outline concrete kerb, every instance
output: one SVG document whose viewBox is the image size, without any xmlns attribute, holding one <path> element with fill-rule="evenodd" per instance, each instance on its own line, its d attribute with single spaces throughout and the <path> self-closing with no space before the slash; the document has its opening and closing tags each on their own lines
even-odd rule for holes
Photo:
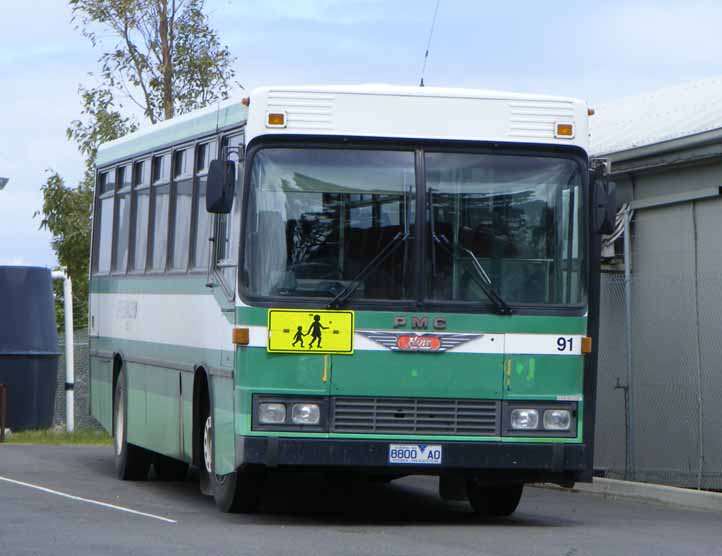
<svg viewBox="0 0 722 556">
<path fill-rule="evenodd" d="M 571 492 L 577 492 L 599 495 L 609 498 L 624 498 L 677 506 L 692 509 L 710 511 L 722 513 L 722 493 L 703 491 L 653 484 L 602 478 L 594 478 L 593 483 L 576 483 L 573 489 L 564 488 L 549 484 L 535 485 L 542 488 L 553 488 Z"/>
</svg>

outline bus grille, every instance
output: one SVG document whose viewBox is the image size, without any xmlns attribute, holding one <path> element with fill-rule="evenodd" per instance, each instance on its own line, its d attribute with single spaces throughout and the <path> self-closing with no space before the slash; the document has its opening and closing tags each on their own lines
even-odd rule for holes
<svg viewBox="0 0 722 556">
<path fill-rule="evenodd" d="M 494 400 L 410 398 L 337 397 L 332 399 L 332 410 L 331 431 L 338 433 L 368 433 L 441 435 L 498 436 L 500 432 L 500 402 Z"/>
</svg>

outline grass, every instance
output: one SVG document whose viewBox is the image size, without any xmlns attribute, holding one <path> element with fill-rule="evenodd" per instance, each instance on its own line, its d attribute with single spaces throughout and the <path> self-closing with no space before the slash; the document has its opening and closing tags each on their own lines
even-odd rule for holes
<svg viewBox="0 0 722 556">
<path fill-rule="evenodd" d="M 6 443 L 13 444 L 45 444 L 54 445 L 67 444 L 90 445 L 108 445 L 112 444 L 112 437 L 102 430 L 86 429 L 79 429 L 71 433 L 64 431 L 59 431 L 52 429 L 34 430 L 15 432 L 6 437 Z"/>
</svg>

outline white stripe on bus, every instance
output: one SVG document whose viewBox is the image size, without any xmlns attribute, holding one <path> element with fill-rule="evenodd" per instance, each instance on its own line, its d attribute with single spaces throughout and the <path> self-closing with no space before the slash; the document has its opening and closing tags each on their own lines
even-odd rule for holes
<svg viewBox="0 0 722 556">
<path fill-rule="evenodd" d="M 92 335 L 105 337 L 208 349 L 232 351 L 234 347 L 231 341 L 232 325 L 221 311 L 213 295 L 201 294 L 91 294 Z M 450 353 L 502 354 L 532 355 L 581 355 L 581 335 L 553 334 L 485 333 L 479 330 L 480 337 L 450 349 Z M 249 347 L 267 347 L 267 326 L 249 326 Z M 354 334 L 354 351 L 388 351 L 385 347 L 360 334 Z"/>
</svg>

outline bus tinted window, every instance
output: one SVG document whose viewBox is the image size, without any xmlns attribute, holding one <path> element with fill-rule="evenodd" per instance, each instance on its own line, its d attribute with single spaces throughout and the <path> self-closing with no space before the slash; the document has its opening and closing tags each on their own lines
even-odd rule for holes
<svg viewBox="0 0 722 556">
<path fill-rule="evenodd" d="M 157 271 L 161 271 L 165 270 L 167 251 L 170 188 L 169 184 L 153 186 L 154 201 L 152 242 L 151 261 L 151 269 Z"/>
<path fill-rule="evenodd" d="M 117 194 L 117 200 L 116 205 L 117 209 L 116 218 L 116 239 L 115 260 L 114 269 L 118 272 L 125 272 L 127 268 L 128 258 L 128 243 L 130 227 L 130 196 L 129 192 Z"/>
<path fill-rule="evenodd" d="M 174 183 L 175 191 L 174 238 L 173 244 L 172 263 L 172 268 L 178 270 L 183 270 L 187 268 L 188 264 L 190 241 L 192 198 L 192 178 L 188 178 Z"/>
<path fill-rule="evenodd" d="M 112 236 L 113 226 L 113 203 L 114 199 L 112 195 L 104 197 L 99 201 L 97 218 L 98 222 L 98 240 L 97 271 L 101 273 L 106 273 L 110 271 L 111 263 Z"/>
<path fill-rule="evenodd" d="M 119 167 L 117 171 L 116 188 L 121 189 L 131 185 L 131 166 L 129 165 L 120 167 Z"/>
<path fill-rule="evenodd" d="M 196 179 L 196 192 L 194 202 L 195 232 L 195 236 L 193 240 L 194 253 L 193 268 L 207 268 L 209 260 L 210 247 L 208 239 L 211 235 L 210 224 L 210 214 L 206 211 L 205 201 L 207 177 L 207 172 L 210 162 L 216 155 L 216 142 L 210 142 L 198 146 L 196 158 L 196 171 L 198 175 Z"/>
<path fill-rule="evenodd" d="M 101 173 L 99 179 L 99 193 L 102 194 L 112 190 L 115 185 L 115 170 L 105 172 Z"/>
<path fill-rule="evenodd" d="M 174 171 L 173 173 L 174 177 L 186 176 L 191 174 L 191 168 L 192 150 L 190 149 L 179 150 L 174 153 Z"/>
<path fill-rule="evenodd" d="M 133 269 L 137 271 L 144 271 L 146 266 L 148 237 L 150 191 L 148 188 L 134 191 L 135 199 L 134 243 L 133 260 Z"/>
<path fill-rule="evenodd" d="M 137 162 L 134 165 L 134 172 L 133 185 L 138 186 L 143 185 L 148 183 L 148 160 Z"/>
<path fill-rule="evenodd" d="M 210 214 L 206 211 L 205 201 L 207 176 L 200 176 L 197 181 L 195 209 L 196 225 L 195 227 L 196 231 L 194 241 L 194 268 L 205 268 L 208 266 L 209 254 L 209 237 L 211 236 L 210 223 Z"/>
<path fill-rule="evenodd" d="M 166 154 L 164 155 L 158 156 L 153 159 L 153 183 L 163 182 L 167 181 L 169 177 L 170 161 L 170 155 Z"/>
</svg>

